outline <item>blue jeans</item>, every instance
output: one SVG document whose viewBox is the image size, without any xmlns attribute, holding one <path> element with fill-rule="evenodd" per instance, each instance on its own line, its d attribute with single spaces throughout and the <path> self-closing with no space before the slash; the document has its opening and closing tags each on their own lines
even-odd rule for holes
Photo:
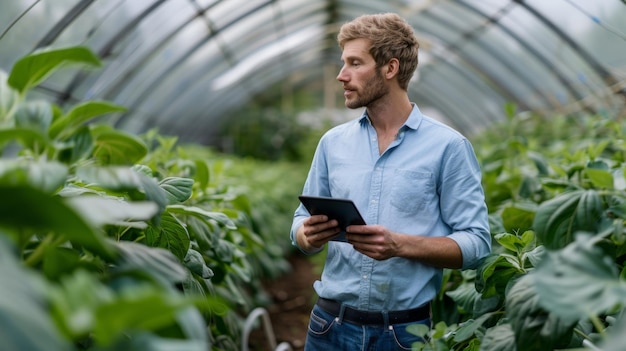
<svg viewBox="0 0 626 351">
<path fill-rule="evenodd" d="M 406 327 L 413 324 L 424 324 L 430 326 L 430 319 L 402 324 L 386 325 L 359 325 L 343 321 L 315 305 L 311 313 L 304 351 L 378 351 L 411 350 L 412 343 L 425 340 L 406 331 Z"/>
</svg>

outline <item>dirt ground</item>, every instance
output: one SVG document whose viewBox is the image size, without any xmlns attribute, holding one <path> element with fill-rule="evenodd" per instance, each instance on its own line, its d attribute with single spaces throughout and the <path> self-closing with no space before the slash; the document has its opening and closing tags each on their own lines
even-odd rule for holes
<svg viewBox="0 0 626 351">
<path fill-rule="evenodd" d="M 294 351 L 301 351 L 304 347 L 310 312 L 315 301 L 315 295 L 312 285 L 315 280 L 319 278 L 319 273 L 317 273 L 314 264 L 305 256 L 295 253 L 289 258 L 292 268 L 291 272 L 275 280 L 264 282 L 266 290 L 272 298 L 273 303 L 266 307 L 269 313 L 277 343 L 287 342 Z M 250 336 L 250 349 L 257 351 L 271 350 L 262 326 L 258 326 Z"/>
</svg>

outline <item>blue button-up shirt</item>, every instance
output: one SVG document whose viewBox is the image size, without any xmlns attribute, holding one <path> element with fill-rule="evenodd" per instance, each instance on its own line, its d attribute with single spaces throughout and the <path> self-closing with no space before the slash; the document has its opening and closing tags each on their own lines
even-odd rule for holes
<svg viewBox="0 0 626 351">
<path fill-rule="evenodd" d="M 414 104 L 412 111 L 396 138 L 383 153 L 379 153 L 377 135 L 365 111 L 360 118 L 338 126 L 328 131 L 320 140 L 302 193 L 308 195 L 352 199 L 368 224 L 380 224 L 395 232 L 434 237 L 448 236 L 459 245 L 463 256 L 463 268 L 474 268 L 480 259 L 489 254 L 491 247 L 487 209 L 485 205 L 479 166 L 470 142 L 455 130 L 422 114 Z M 433 299 L 441 286 L 443 270 L 414 260 L 396 257 L 381 261 L 375 260 L 355 251 L 349 243 L 330 241 L 326 261 L 320 280 L 313 283 L 318 296 L 339 301 L 357 308 L 367 310 L 401 310 L 417 307 Z M 301 204 L 295 212 L 291 233 L 292 242 L 296 245 L 295 232 L 309 214 Z"/>
</svg>

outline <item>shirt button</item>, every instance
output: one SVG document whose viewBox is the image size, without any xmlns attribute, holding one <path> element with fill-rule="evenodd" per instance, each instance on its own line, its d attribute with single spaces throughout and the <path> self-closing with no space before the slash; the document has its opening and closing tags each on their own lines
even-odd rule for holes
<svg viewBox="0 0 626 351">
<path fill-rule="evenodd" d="M 367 280 L 368 278 L 367 274 L 366 276 L 365 274 L 363 277 L 364 280 Z"/>
</svg>

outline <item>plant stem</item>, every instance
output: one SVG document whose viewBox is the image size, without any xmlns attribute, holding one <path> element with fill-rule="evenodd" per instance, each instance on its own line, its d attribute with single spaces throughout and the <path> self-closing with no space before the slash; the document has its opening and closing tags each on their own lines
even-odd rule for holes
<svg viewBox="0 0 626 351">
<path fill-rule="evenodd" d="M 48 247 L 55 247 L 63 243 L 65 239 L 62 235 L 57 237 L 53 234 L 48 234 L 40 243 L 35 249 L 30 256 L 29 256 L 24 260 L 24 264 L 30 267 L 34 267 L 38 263 L 40 262 L 45 252 Z"/>
<path fill-rule="evenodd" d="M 605 328 L 598 316 L 594 314 L 593 314 L 591 315 L 590 316 L 590 320 L 594 326 L 597 331 L 604 337 L 606 337 L 606 333 Z"/>
</svg>

